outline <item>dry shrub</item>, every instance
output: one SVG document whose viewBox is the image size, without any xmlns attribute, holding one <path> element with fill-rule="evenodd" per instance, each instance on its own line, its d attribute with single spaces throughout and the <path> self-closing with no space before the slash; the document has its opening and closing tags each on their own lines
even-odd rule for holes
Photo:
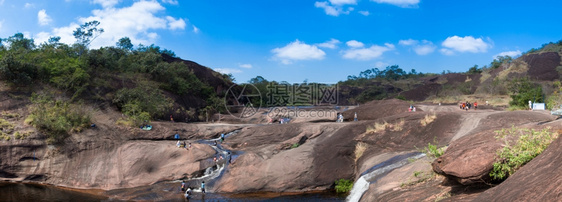
<svg viewBox="0 0 562 202">
<path fill-rule="evenodd" d="M 355 153 L 355 162 L 357 162 L 357 161 L 364 153 L 368 146 L 369 145 L 363 142 L 360 142 L 356 144 Z"/>
<path fill-rule="evenodd" d="M 404 123 L 405 125 L 405 121 L 404 119 L 400 119 L 400 121 L 399 121 L 393 125 L 392 130 L 393 131 L 402 131 L 403 129 Z"/>
<path fill-rule="evenodd" d="M 374 133 L 381 132 L 386 130 L 387 126 L 389 126 L 389 125 L 386 121 L 383 123 L 376 123 L 372 126 L 368 126 L 366 130 L 366 133 Z"/>
<path fill-rule="evenodd" d="M 436 114 L 432 113 L 434 114 L 429 115 L 431 114 L 426 114 L 424 118 L 421 120 L 421 124 L 422 126 L 426 126 L 431 123 L 436 119 Z"/>
</svg>

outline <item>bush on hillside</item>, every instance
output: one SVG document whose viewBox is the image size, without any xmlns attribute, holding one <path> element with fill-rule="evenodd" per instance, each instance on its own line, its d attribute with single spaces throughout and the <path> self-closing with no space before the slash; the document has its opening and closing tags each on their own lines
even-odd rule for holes
<svg viewBox="0 0 562 202">
<path fill-rule="evenodd" d="M 511 129 L 503 129 L 496 132 L 496 138 L 503 140 L 505 146 L 497 151 L 497 160 L 493 165 L 493 169 L 489 176 L 496 180 L 502 180 L 512 175 L 521 167 L 543 152 L 551 143 L 554 140 L 558 137 L 558 134 L 550 132 L 549 128 L 538 131 L 533 129 L 519 128 L 512 127 Z"/>
<path fill-rule="evenodd" d="M 508 88 L 511 93 L 510 97 L 512 98 L 509 104 L 514 106 L 523 107 L 529 107 L 529 101 L 533 101 L 537 103 L 543 102 L 542 95 L 543 95 L 541 86 L 530 82 L 528 78 L 518 78 L 520 79 L 515 79 L 510 82 Z"/>
<path fill-rule="evenodd" d="M 31 100 L 33 104 L 30 107 L 31 114 L 28 118 L 32 125 L 40 131 L 46 134 L 48 138 L 47 141 L 50 143 L 59 143 L 63 140 L 73 131 L 80 131 L 84 128 L 88 127 L 90 123 L 90 114 L 87 112 L 82 104 L 72 104 L 68 102 L 55 99 L 49 96 L 43 95 L 33 94 Z"/>
<path fill-rule="evenodd" d="M 37 67 L 31 63 L 23 62 L 18 59 L 14 54 L 10 53 L 4 55 L 0 61 L 0 79 L 16 85 L 27 85 L 31 84 L 33 80 L 37 78 Z"/>
<path fill-rule="evenodd" d="M 154 87 L 148 83 L 142 84 L 135 88 L 130 89 L 126 88 L 121 89 L 117 91 L 116 95 L 114 96 L 113 103 L 117 105 L 121 110 L 124 114 L 136 116 L 142 114 L 142 112 L 147 112 L 150 117 L 158 117 L 162 116 L 172 108 L 173 104 L 173 100 L 165 96 L 159 89 Z"/>
</svg>

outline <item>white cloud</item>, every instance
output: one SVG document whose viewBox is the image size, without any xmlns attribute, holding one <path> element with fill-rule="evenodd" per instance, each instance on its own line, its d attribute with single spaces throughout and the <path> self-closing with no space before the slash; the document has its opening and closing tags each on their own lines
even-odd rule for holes
<svg viewBox="0 0 562 202">
<path fill-rule="evenodd" d="M 368 11 L 358 11 L 359 13 L 365 16 L 369 16 L 370 14 L 370 12 Z"/>
<path fill-rule="evenodd" d="M 440 51 L 442 54 L 447 55 L 454 55 L 454 51 L 449 49 L 443 48 L 441 48 Z"/>
<path fill-rule="evenodd" d="M 178 5 L 178 1 L 176 0 L 162 0 L 163 3 L 166 3 L 174 5 Z"/>
<path fill-rule="evenodd" d="M 102 7 L 106 8 L 115 6 L 115 5 L 119 3 L 119 0 L 94 0 L 91 2 L 96 3 L 102 5 Z"/>
<path fill-rule="evenodd" d="M 25 3 L 24 8 L 33 8 L 34 6 L 34 4 L 30 3 Z"/>
<path fill-rule="evenodd" d="M 251 64 L 239 64 L 239 67 L 244 68 L 245 68 L 249 69 L 253 67 Z"/>
<path fill-rule="evenodd" d="M 487 43 L 481 38 L 475 38 L 471 36 L 462 37 L 456 36 L 451 36 L 453 37 L 449 37 L 441 44 L 444 48 L 441 49 L 441 52 L 446 55 L 450 55 L 455 53 L 453 52 L 466 52 L 477 53 L 486 52 L 489 47 L 490 49 L 491 45 Z"/>
<path fill-rule="evenodd" d="M 379 58 L 383 53 L 394 49 L 395 48 L 393 44 L 390 44 L 386 43 L 385 46 L 372 45 L 371 47 L 367 48 L 354 48 L 344 51 L 344 53 L 343 58 L 348 59 L 364 60 L 368 60 L 376 58 Z"/>
<path fill-rule="evenodd" d="M 502 52 L 498 54 L 493 56 L 493 59 L 495 59 L 499 56 L 509 56 L 513 58 L 514 57 L 521 55 L 522 52 L 518 50 L 514 51 L 510 51 Z"/>
<path fill-rule="evenodd" d="M 40 43 L 48 41 L 48 40 L 51 36 L 50 33 L 46 32 L 41 32 L 37 34 L 33 37 L 33 38 L 36 45 L 40 45 Z"/>
<path fill-rule="evenodd" d="M 337 5 L 331 5 L 330 3 L 323 1 L 325 2 L 315 2 L 315 7 L 319 8 L 323 8 L 326 14 L 329 15 L 334 16 L 338 16 L 341 14 L 348 14 L 355 9 L 353 7 L 349 7 L 346 11 L 342 6 L 345 4 Z"/>
<path fill-rule="evenodd" d="M 398 6 L 404 8 L 415 8 L 419 5 L 416 5 L 421 1 L 419 0 L 370 0 L 377 3 L 384 3 L 393 5 Z"/>
<path fill-rule="evenodd" d="M 364 47 L 364 44 L 361 42 L 354 40 L 349 40 L 351 41 L 347 41 L 346 44 L 348 46 L 352 48 L 359 48 Z"/>
<path fill-rule="evenodd" d="M 214 70 L 220 73 L 225 74 L 237 73 L 241 73 L 242 71 L 238 69 L 226 68 L 215 68 Z"/>
<path fill-rule="evenodd" d="M 333 39 L 330 39 L 330 40 L 323 43 L 317 44 L 315 44 L 319 47 L 332 49 L 336 49 L 337 48 L 337 44 L 341 43 L 340 42 L 339 40 L 335 39 L 331 38 Z"/>
<path fill-rule="evenodd" d="M 302 42 L 297 39 L 293 42 L 292 42 L 285 46 L 280 48 L 276 48 L 270 51 L 274 54 L 274 59 L 280 60 L 284 64 L 291 64 L 295 60 L 322 60 L 325 56 L 325 52 L 320 49 L 315 45 L 310 45 Z"/>
<path fill-rule="evenodd" d="M 379 61 L 375 63 L 375 67 L 378 68 L 383 68 L 389 66 L 390 64 L 385 62 Z"/>
<path fill-rule="evenodd" d="M 52 23 L 52 18 L 48 15 L 47 14 L 45 9 L 43 9 L 39 11 L 37 15 L 38 21 L 39 24 L 45 26 L 43 25 L 48 25 L 51 21 Z"/>
<path fill-rule="evenodd" d="M 193 29 L 193 32 L 196 34 L 200 32 L 200 29 L 198 28 L 194 25 L 192 25 Z"/>
<path fill-rule="evenodd" d="M 436 48 L 432 43 L 428 43 L 430 44 L 426 44 L 415 46 L 414 48 L 414 52 L 419 55 L 426 55 L 434 52 Z"/>
<path fill-rule="evenodd" d="M 399 44 L 401 45 L 408 46 L 417 44 L 419 41 L 412 39 L 409 39 L 405 40 L 399 40 Z"/>
<path fill-rule="evenodd" d="M 338 5 L 353 4 L 353 5 L 357 4 L 357 0 L 329 0 L 332 5 Z"/>
<path fill-rule="evenodd" d="M 185 28 L 186 24 L 184 20 L 180 18 L 178 19 L 177 20 L 170 16 L 167 16 L 166 19 L 167 19 L 169 23 L 168 23 L 170 31 L 171 30 L 181 29 L 183 30 Z"/>
<path fill-rule="evenodd" d="M 98 28 L 102 28 L 106 31 L 103 33 L 90 44 L 91 48 L 98 48 L 102 46 L 113 46 L 121 37 L 129 37 L 133 44 L 140 44 L 148 45 L 154 43 L 159 37 L 156 30 L 167 30 L 184 29 L 186 22 L 182 19 L 176 19 L 170 16 L 161 17 L 156 15 L 166 9 L 156 1 L 136 1 L 130 6 L 121 8 L 109 7 L 105 7 L 102 9 L 93 10 L 91 16 L 87 17 L 78 18 L 77 22 L 71 22 L 68 26 L 55 28 L 51 32 L 51 36 L 60 36 L 62 43 L 70 44 L 76 42 L 72 34 L 75 29 L 84 23 L 96 20 L 100 22 Z M 96 0 L 95 2 L 107 6 L 115 5 L 118 1 L 106 1 Z"/>
<path fill-rule="evenodd" d="M 432 42 L 425 40 L 420 41 L 412 39 L 408 39 L 406 40 L 399 40 L 399 44 L 405 46 L 412 46 L 414 51 L 417 55 L 426 55 L 431 53 L 435 51 L 436 47 Z"/>
<path fill-rule="evenodd" d="M 3 5 L 3 4 L 5 0 L 0 0 L 0 6 Z"/>
</svg>

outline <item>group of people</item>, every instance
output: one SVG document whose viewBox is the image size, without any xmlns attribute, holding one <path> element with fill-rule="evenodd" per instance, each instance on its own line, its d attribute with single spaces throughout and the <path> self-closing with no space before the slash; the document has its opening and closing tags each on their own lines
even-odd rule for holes
<svg viewBox="0 0 562 202">
<path fill-rule="evenodd" d="M 191 149 L 192 147 L 191 143 L 186 143 L 185 141 L 181 142 L 179 139 L 176 144 L 176 145 L 178 148 L 182 148 L 182 147 L 186 149 L 187 150 Z"/>
<path fill-rule="evenodd" d="M 416 111 L 416 107 L 412 105 L 410 105 L 409 110 L 409 112 L 415 112 Z"/>
<path fill-rule="evenodd" d="M 474 107 L 475 111 L 477 108 L 477 102 L 471 103 L 467 101 L 468 102 L 462 103 L 460 105 L 460 109 L 463 110 L 467 110 L 467 111 L 473 107 Z"/>
<path fill-rule="evenodd" d="M 189 199 L 192 195 L 192 189 L 191 187 L 187 187 L 185 181 L 182 181 L 181 188 L 182 192 L 186 191 L 185 192 L 184 195 L 185 199 Z M 201 186 L 201 191 L 204 195 L 206 193 L 205 188 L 205 183 L 206 182 L 202 181 Z"/>
</svg>

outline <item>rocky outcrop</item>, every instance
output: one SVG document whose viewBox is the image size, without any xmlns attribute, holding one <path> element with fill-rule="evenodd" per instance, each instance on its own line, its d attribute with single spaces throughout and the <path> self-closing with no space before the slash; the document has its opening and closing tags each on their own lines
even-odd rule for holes
<svg viewBox="0 0 562 202">
<path fill-rule="evenodd" d="M 25 147 L 25 145 L 5 145 L 1 147 L 3 159 L 12 160 L 12 162 L 1 162 L 13 164 L 3 171 L 13 174 L 2 176 L 9 180 L 21 181 L 29 180 L 76 188 L 92 188 L 110 190 L 108 189 L 126 188 L 152 184 L 156 182 L 179 179 L 190 176 L 191 174 L 203 169 L 210 165 L 211 159 L 215 152 L 209 145 L 193 144 L 191 151 L 176 147 L 174 141 L 132 141 L 118 145 L 107 142 L 86 144 L 88 148 L 69 155 L 61 155 L 56 147 L 48 146 Z"/>
<path fill-rule="evenodd" d="M 332 186 L 336 179 L 349 178 L 353 175 L 353 161 L 349 157 L 353 152 L 355 141 L 353 140 L 354 128 L 352 123 L 337 124 L 333 123 L 304 124 L 277 124 L 243 129 L 239 134 L 227 139 L 224 145 L 228 145 L 238 150 L 242 149 L 247 152 L 233 161 L 228 170 L 213 189 L 218 192 L 251 192 L 255 191 L 288 192 L 314 190 L 325 190 Z M 296 145 L 288 148 L 284 145 Z"/>
<path fill-rule="evenodd" d="M 493 162 L 495 161 L 496 151 L 502 147 L 502 143 L 495 138 L 495 134 L 493 130 L 489 130 L 470 136 L 466 136 L 454 142 L 449 146 L 444 154 L 433 162 L 432 165 L 433 169 L 436 173 L 444 175 L 459 182 L 464 185 L 479 183 L 489 181 L 489 173 L 493 168 Z"/>
<path fill-rule="evenodd" d="M 546 150 L 515 173 L 499 185 L 486 191 L 480 195 L 473 201 L 562 201 L 562 138 L 558 137 Z"/>
<path fill-rule="evenodd" d="M 432 164 L 434 171 L 438 173 L 446 176 L 464 185 L 467 185 L 486 182 L 490 182 L 489 172 L 493 169 L 493 164 L 495 160 L 497 150 L 503 146 L 503 142 L 497 139 L 495 131 L 504 128 L 511 128 L 514 124 L 521 125 L 529 123 L 534 123 L 542 121 L 551 121 L 554 117 L 545 113 L 526 111 L 518 111 L 514 112 L 504 112 L 491 114 L 486 118 L 481 120 L 481 125 L 475 130 L 480 131 L 473 135 L 466 136 L 455 141 L 450 144 L 443 156 L 435 160 Z"/>
</svg>

